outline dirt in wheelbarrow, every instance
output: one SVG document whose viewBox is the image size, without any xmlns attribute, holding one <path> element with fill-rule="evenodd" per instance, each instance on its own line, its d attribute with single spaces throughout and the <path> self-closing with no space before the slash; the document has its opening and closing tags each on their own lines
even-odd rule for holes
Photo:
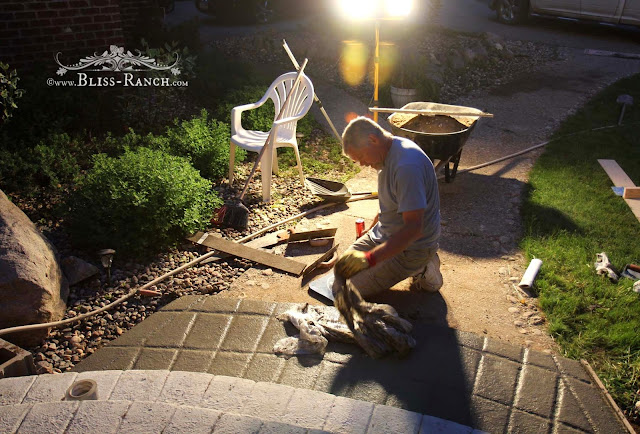
<svg viewBox="0 0 640 434">
<path fill-rule="evenodd" d="M 420 132 L 436 133 L 440 134 L 445 133 L 452 133 L 465 130 L 468 127 L 459 122 L 455 119 L 449 116 L 443 115 L 430 116 L 420 115 L 408 115 L 398 114 L 390 121 L 397 127 Z"/>
</svg>

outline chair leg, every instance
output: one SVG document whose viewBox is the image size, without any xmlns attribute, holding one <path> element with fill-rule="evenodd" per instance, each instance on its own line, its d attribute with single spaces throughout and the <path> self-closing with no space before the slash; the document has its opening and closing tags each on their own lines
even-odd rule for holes
<svg viewBox="0 0 640 434">
<path fill-rule="evenodd" d="M 236 145 L 232 142 L 230 142 L 230 149 L 229 156 L 230 154 L 229 167 L 229 175 L 228 173 L 229 184 L 231 185 L 233 181 L 234 170 L 235 156 Z"/>
<path fill-rule="evenodd" d="M 274 149 L 273 152 L 272 168 L 272 172 L 275 174 L 279 174 L 279 169 L 277 155 L 277 149 Z"/>
<path fill-rule="evenodd" d="M 263 157 L 260 163 L 262 181 L 263 197 L 263 202 L 271 202 L 271 197 L 270 190 L 271 192 L 272 173 L 272 169 L 273 159 L 267 155 L 263 155 Z M 266 153 L 270 152 L 268 148 L 265 152 Z"/>
<path fill-rule="evenodd" d="M 305 184 L 305 180 L 303 172 L 302 165 L 298 148 L 299 147 L 295 146 L 293 147 L 296 158 L 301 182 L 304 187 Z"/>
</svg>

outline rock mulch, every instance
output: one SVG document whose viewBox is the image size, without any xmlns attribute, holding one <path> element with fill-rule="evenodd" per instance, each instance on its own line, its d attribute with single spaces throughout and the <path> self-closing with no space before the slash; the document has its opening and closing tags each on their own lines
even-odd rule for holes
<svg viewBox="0 0 640 434">
<path fill-rule="evenodd" d="M 110 310 L 64 328 L 52 330 L 42 345 L 29 349 L 34 355 L 39 373 L 63 372 L 71 370 L 73 366 L 108 342 L 116 338 L 174 299 L 185 295 L 222 293 L 252 265 L 248 260 L 228 259 L 193 267 L 171 277 L 151 288 L 161 293 L 161 297 L 146 297 L 134 296 Z M 556 48 L 538 44 L 499 40 L 493 35 L 462 35 L 446 32 L 428 32 L 417 44 L 421 53 L 427 55 L 443 67 L 433 74 L 443 73 L 440 102 L 450 102 L 478 88 L 488 88 L 525 71 L 532 70 L 547 62 L 561 59 L 562 55 Z M 67 318 L 103 307 L 138 286 L 148 282 L 192 260 L 206 251 L 202 248 L 186 244 L 177 249 L 170 250 L 151 259 L 124 262 L 118 252 L 114 258 L 111 283 L 107 282 L 105 272 L 101 271 L 100 277 L 88 280 L 72 287 L 68 302 Z M 339 86 L 344 86 L 338 72 L 339 54 L 333 47 L 339 47 L 328 33 L 294 32 L 235 38 L 217 42 L 216 46 L 224 52 L 258 63 L 290 64 L 280 45 L 283 38 L 287 40 L 298 57 L 306 55 L 314 59 L 309 72 Z M 231 229 L 210 228 L 230 239 L 236 239 L 317 205 L 318 201 L 305 189 L 301 187 L 297 177 L 274 177 L 274 202 L 267 205 L 260 203 L 261 182 L 258 175 L 251 184 L 249 198 L 245 202 L 250 209 L 250 221 L 248 230 L 242 233 Z M 365 101 L 369 101 L 373 89 L 370 83 L 347 89 Z M 526 323 L 535 325 L 538 316 L 522 313 L 519 301 L 514 297 L 515 316 L 526 316 Z M 239 186 L 233 189 L 224 184 L 216 188 L 221 195 L 228 199 L 238 194 Z M 73 254 L 82 257 L 80 253 L 74 251 L 62 240 L 52 240 L 65 256 Z M 489 47 L 487 57 L 469 52 L 480 40 Z M 238 179 L 246 179 L 247 167 L 240 166 Z M 83 256 L 99 266 L 99 258 Z M 460 66 L 452 69 L 453 64 Z"/>
</svg>

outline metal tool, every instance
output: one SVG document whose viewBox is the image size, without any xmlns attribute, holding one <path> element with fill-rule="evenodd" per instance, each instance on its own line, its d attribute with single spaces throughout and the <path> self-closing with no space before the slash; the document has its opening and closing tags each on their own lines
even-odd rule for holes
<svg viewBox="0 0 640 434">
<path fill-rule="evenodd" d="M 633 97 L 629 95 L 625 94 L 618 96 L 616 101 L 618 104 L 622 104 L 621 112 L 619 117 L 618 124 L 619 125 L 621 125 L 625 111 L 627 105 L 633 105 Z"/>
<path fill-rule="evenodd" d="M 356 195 L 375 194 L 375 192 L 357 192 L 351 193 L 344 183 L 316 178 L 305 178 L 305 184 L 313 194 L 327 201 L 334 202 L 345 202 L 350 199 L 352 195 Z"/>
</svg>

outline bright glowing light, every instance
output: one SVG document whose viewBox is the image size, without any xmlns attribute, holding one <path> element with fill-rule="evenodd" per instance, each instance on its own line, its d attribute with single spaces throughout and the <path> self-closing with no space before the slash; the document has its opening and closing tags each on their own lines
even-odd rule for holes
<svg viewBox="0 0 640 434">
<path fill-rule="evenodd" d="M 409 15 L 413 7 L 413 0 L 385 0 L 385 12 L 387 16 L 394 17 L 405 17 Z"/>
<path fill-rule="evenodd" d="M 369 53 L 367 48 L 362 42 L 356 41 L 344 41 L 343 44 L 340 67 L 341 76 L 348 85 L 352 86 L 356 86 L 360 84 L 365 80 Z"/>
<path fill-rule="evenodd" d="M 367 19 L 371 18 L 375 15 L 376 9 L 375 4 L 372 4 L 371 0 L 340 0 L 339 2 L 342 12 L 347 16 L 351 18 L 358 19 Z"/>
</svg>

